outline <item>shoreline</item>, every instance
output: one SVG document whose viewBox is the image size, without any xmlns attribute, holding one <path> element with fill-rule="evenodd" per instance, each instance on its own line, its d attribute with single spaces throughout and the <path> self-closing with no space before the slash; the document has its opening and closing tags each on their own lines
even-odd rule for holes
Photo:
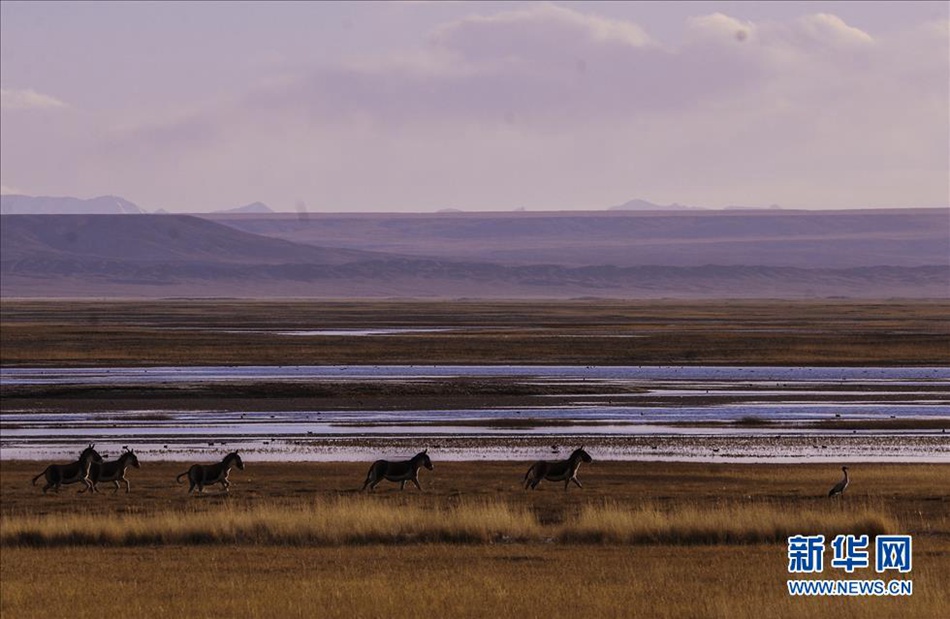
<svg viewBox="0 0 950 619">
<path fill-rule="evenodd" d="M 442 435 L 314 437 L 300 437 L 286 441 L 194 438 L 187 442 L 135 441 L 126 436 L 110 438 L 90 434 L 19 446 L 8 438 L 0 451 L 0 462 L 13 461 L 70 460 L 82 445 L 94 442 L 103 456 L 117 457 L 123 446 L 131 446 L 143 459 L 166 462 L 199 459 L 230 451 L 239 451 L 248 462 L 291 463 L 365 462 L 380 458 L 396 459 L 427 447 L 434 456 L 452 462 L 519 461 L 562 458 L 576 445 L 584 445 L 602 461 L 620 462 L 721 463 L 747 463 L 751 464 L 867 462 L 888 463 L 950 463 L 950 437 L 943 433 L 867 435 L 838 433 L 793 436 L 667 435 L 652 435 L 616 437 L 576 434 L 493 437 Z"/>
</svg>

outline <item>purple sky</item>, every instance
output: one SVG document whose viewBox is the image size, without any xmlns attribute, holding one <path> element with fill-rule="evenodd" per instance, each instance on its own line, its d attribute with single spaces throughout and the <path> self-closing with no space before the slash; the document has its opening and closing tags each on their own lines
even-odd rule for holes
<svg viewBox="0 0 950 619">
<path fill-rule="evenodd" d="M 120 195 L 149 210 L 210 211 L 261 201 L 280 211 L 378 211 L 602 209 L 634 198 L 715 207 L 734 205 L 814 208 L 948 206 L 950 195 L 950 3 L 938 2 L 427 3 L 25 3 L 5 1 L 0 6 L 0 180 L 4 193 L 77 196 Z"/>
</svg>

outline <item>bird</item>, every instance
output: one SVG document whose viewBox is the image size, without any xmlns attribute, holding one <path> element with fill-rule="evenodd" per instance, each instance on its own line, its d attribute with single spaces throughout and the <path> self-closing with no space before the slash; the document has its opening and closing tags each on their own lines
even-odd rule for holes
<svg viewBox="0 0 950 619">
<path fill-rule="evenodd" d="M 828 496 L 831 497 L 842 494 L 849 485 L 849 479 L 848 470 L 849 470 L 847 466 L 843 466 L 842 470 L 844 474 L 844 478 L 840 481 L 829 491 Z"/>
</svg>

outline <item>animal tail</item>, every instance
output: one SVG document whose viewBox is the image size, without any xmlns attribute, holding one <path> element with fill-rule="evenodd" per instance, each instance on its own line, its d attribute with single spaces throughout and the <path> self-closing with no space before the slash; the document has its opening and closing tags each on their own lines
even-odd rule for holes
<svg viewBox="0 0 950 619">
<path fill-rule="evenodd" d="M 536 465 L 537 464 L 532 464 L 526 472 L 523 478 L 523 483 L 526 483 L 531 475 L 531 474 L 534 469 Z"/>
<path fill-rule="evenodd" d="M 367 472 L 362 489 L 364 491 L 373 479 L 373 473 L 378 463 L 379 462 L 373 462 L 370 466 Z"/>
<path fill-rule="evenodd" d="M 184 477 L 188 475 L 190 471 L 186 471 L 178 475 L 176 478 L 177 483 L 181 483 L 182 481 L 182 477 Z"/>
<path fill-rule="evenodd" d="M 34 485 L 35 487 L 36 482 L 40 477 L 44 476 L 48 469 L 48 466 L 45 470 L 32 479 L 32 485 Z"/>
</svg>

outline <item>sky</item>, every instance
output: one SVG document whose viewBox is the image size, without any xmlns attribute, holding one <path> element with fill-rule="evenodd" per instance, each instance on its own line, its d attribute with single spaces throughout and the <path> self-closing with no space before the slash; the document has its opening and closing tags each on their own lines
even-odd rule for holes
<svg viewBox="0 0 950 619">
<path fill-rule="evenodd" d="M 710 207 L 779 205 L 784 208 L 947 207 L 950 202 L 950 2 L 388 2 L 379 3 L 17 2 L 0 1 L 0 183 L 3 193 L 81 197 L 119 195 L 150 211 L 207 212 L 262 201 L 276 211 L 397 212 L 602 209 L 634 199 Z"/>
</svg>

